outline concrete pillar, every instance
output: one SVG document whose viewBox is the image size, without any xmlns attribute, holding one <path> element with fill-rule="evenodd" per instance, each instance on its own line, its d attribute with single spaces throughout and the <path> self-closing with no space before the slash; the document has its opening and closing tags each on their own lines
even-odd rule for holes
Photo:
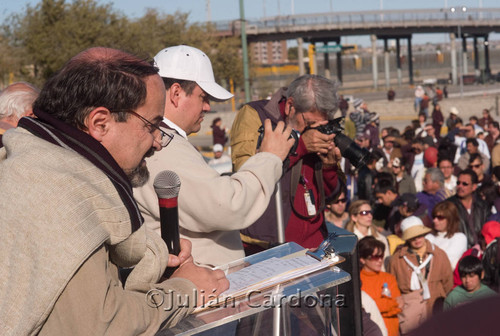
<svg viewBox="0 0 500 336">
<path fill-rule="evenodd" d="M 342 52 L 338 52 L 336 53 L 337 57 L 336 59 L 337 61 L 337 77 L 339 82 L 342 83 L 343 79 L 342 64 Z"/>
<path fill-rule="evenodd" d="M 450 45 L 451 63 L 451 67 L 452 81 L 453 85 L 458 85 L 457 66 L 457 62 L 456 41 L 456 37 L 454 33 L 450 33 Z"/>
<path fill-rule="evenodd" d="M 465 35 L 462 35 L 462 57 L 463 69 L 463 73 L 464 75 L 468 74 L 468 68 L 467 49 L 467 39 Z"/>
<path fill-rule="evenodd" d="M 324 54 L 324 60 L 325 76 L 326 78 L 331 79 L 331 76 L 329 62 L 329 54 L 330 53 L 326 52 Z M 326 45 L 327 45 L 327 42 L 323 43 Z"/>
<path fill-rule="evenodd" d="M 409 81 L 410 85 L 413 85 L 414 83 L 413 70 L 413 63 L 412 48 L 412 44 L 411 42 L 412 36 L 409 36 L 408 39 L 408 58 L 409 76 Z"/>
<path fill-rule="evenodd" d="M 402 86 L 402 78 L 401 63 L 401 59 L 400 55 L 401 55 L 400 43 L 400 39 L 398 37 L 396 40 L 396 58 L 397 72 L 398 86 Z"/>
<path fill-rule="evenodd" d="M 298 39 L 297 37 L 298 53 L 299 70 L 299 74 L 300 76 L 305 75 L 304 57 L 303 52 L 303 38 L 299 37 Z"/>
<path fill-rule="evenodd" d="M 376 35 L 372 35 L 370 36 L 372 48 L 372 67 L 373 81 L 373 85 L 376 90 L 378 87 L 378 75 L 377 58 L 376 45 L 377 37 Z"/>
<path fill-rule="evenodd" d="M 473 39 L 473 43 L 474 61 L 475 76 L 480 76 L 480 65 L 479 67 L 480 56 L 478 50 L 478 41 L 477 36 L 474 36 Z"/>
<path fill-rule="evenodd" d="M 485 67 L 485 72 L 488 77 L 491 73 L 489 55 L 489 46 L 488 35 L 487 33 L 484 37 L 484 49 Z"/>
<path fill-rule="evenodd" d="M 390 85 L 390 74 L 389 55 L 388 40 L 386 37 L 384 40 L 384 64 L 385 76 L 385 80 L 386 88 L 389 89 Z"/>
</svg>

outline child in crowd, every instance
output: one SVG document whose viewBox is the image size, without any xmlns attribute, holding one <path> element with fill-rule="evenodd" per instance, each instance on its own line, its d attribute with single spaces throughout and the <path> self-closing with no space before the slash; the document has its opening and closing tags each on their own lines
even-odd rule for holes
<svg viewBox="0 0 500 336">
<path fill-rule="evenodd" d="M 444 309 L 447 310 L 477 299 L 483 298 L 489 296 L 497 294 L 487 286 L 481 283 L 484 276 L 484 272 L 482 263 L 476 256 L 469 255 L 460 260 L 458 264 L 458 271 L 462 281 L 462 285 L 455 287 L 446 298 L 444 302 Z"/>
</svg>

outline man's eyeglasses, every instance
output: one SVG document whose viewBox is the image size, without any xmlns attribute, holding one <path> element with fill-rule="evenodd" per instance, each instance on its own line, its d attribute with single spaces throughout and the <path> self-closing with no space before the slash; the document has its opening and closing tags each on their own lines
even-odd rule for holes
<svg viewBox="0 0 500 336">
<path fill-rule="evenodd" d="M 129 113 L 137 117 L 143 121 L 145 125 L 149 132 L 149 133 L 153 134 L 155 131 L 159 131 L 161 137 L 159 143 L 163 149 L 165 147 L 170 143 L 173 138 L 173 135 L 167 133 L 162 130 L 156 125 L 151 122 L 139 114 L 134 111 L 130 110 L 110 110 L 110 112 L 115 113 Z"/>
<path fill-rule="evenodd" d="M 367 257 L 368 260 L 375 261 L 379 261 L 383 259 L 384 255 L 383 254 L 379 254 L 377 255 L 371 255 Z"/>
<path fill-rule="evenodd" d="M 468 166 L 471 168 L 477 168 L 475 169 L 480 168 L 481 164 L 476 164 L 474 165 L 472 164 Z"/>
<path fill-rule="evenodd" d="M 370 210 L 363 210 L 365 211 L 361 211 L 357 214 L 360 215 L 364 216 L 371 215 L 374 213 Z"/>
<path fill-rule="evenodd" d="M 341 198 L 339 199 L 332 203 L 336 204 L 341 203 L 346 203 L 347 201 L 347 199 L 345 198 Z"/>
<path fill-rule="evenodd" d="M 457 181 L 457 185 L 469 186 L 471 184 L 466 182 L 461 181 Z"/>
</svg>

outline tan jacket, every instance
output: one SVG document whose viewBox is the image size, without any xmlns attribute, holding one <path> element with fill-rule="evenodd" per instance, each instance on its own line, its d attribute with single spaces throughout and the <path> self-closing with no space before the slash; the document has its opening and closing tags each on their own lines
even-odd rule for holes
<svg viewBox="0 0 500 336">
<path fill-rule="evenodd" d="M 432 253 L 433 257 L 430 263 L 430 269 L 427 278 L 431 297 L 426 304 L 428 313 L 432 312 L 435 301 L 439 298 L 445 298 L 448 293 L 453 289 L 453 279 L 451 266 L 448 258 L 446 254 L 443 250 L 426 240 L 427 248 L 428 253 Z M 412 270 L 402 256 L 406 256 L 414 265 L 418 265 L 416 255 L 408 251 L 408 246 L 405 246 L 395 252 L 391 258 L 389 265 L 389 272 L 395 276 L 402 295 L 412 292 L 410 285 Z"/>
<path fill-rule="evenodd" d="M 228 263 L 244 256 L 239 230 L 248 227 L 258 219 L 267 207 L 275 186 L 282 173 L 282 163 L 279 157 L 270 153 L 260 153 L 251 158 L 238 172 L 230 176 L 222 176 L 205 162 L 204 158 L 189 141 L 175 132 L 168 130 L 174 137 L 170 144 L 146 160 L 151 177 L 147 184 L 142 187 L 134 189 L 134 194 L 145 220 L 146 225 L 160 234 L 158 198 L 153 187 L 154 177 L 160 172 L 166 170 L 174 171 L 179 176 L 181 183 L 178 199 L 180 234 L 192 242 L 192 254 L 195 261 L 203 265 L 216 266 Z"/>
<path fill-rule="evenodd" d="M 168 258 L 167 246 L 143 226 L 132 234 L 129 214 L 113 184 L 102 171 L 78 154 L 40 139 L 20 128 L 7 131 L 3 138 L 5 147 L 0 150 L 0 212 L 2 216 L 0 223 L 0 308 L 0 335 L 51 334 L 89 335 L 114 334 L 125 335 L 154 334 L 165 320 L 171 325 L 190 312 L 195 304 L 193 300 L 184 308 L 176 306 L 168 310 L 147 304 L 146 293 L 152 288 L 161 288 L 168 297 L 177 294 L 193 298 L 195 287 L 190 280 L 177 279 L 158 282 L 165 269 Z M 117 265 L 124 267 L 135 266 L 127 281 L 125 289 L 118 279 Z"/>
</svg>

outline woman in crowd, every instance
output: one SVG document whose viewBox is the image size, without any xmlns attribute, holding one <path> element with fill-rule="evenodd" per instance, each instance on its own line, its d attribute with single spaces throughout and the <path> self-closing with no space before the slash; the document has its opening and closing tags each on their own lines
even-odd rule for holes
<svg viewBox="0 0 500 336">
<path fill-rule="evenodd" d="M 432 232 L 426 235 L 425 238 L 439 247 L 444 250 L 448 257 L 453 271 L 454 270 L 461 256 L 467 249 L 467 237 L 461 232 L 459 232 L 459 225 L 460 221 L 458 211 L 456 207 L 452 202 L 443 201 L 435 205 L 432 211 L 433 225 Z"/>
<path fill-rule="evenodd" d="M 366 236 L 358 242 L 358 252 L 362 268 L 360 272 L 360 278 L 362 285 L 361 289 L 367 293 L 375 302 L 383 318 L 389 336 L 397 336 L 399 333 L 399 324 L 398 315 L 401 311 L 398 302 L 401 294 L 398 288 L 396 280 L 394 276 L 388 273 L 382 271 L 383 259 L 385 247 L 383 243 L 379 241 L 372 236 Z"/>
<path fill-rule="evenodd" d="M 433 109 L 432 116 L 432 125 L 435 130 L 435 134 L 437 138 L 439 138 L 441 133 L 441 129 L 444 122 L 444 117 L 441 110 L 441 106 L 439 104 L 435 104 Z"/>
<path fill-rule="evenodd" d="M 213 133 L 213 144 L 220 144 L 224 147 L 228 139 L 225 128 L 222 127 L 222 121 L 220 117 L 216 117 L 212 122 L 211 129 L 212 127 Z"/>
<path fill-rule="evenodd" d="M 349 208 L 349 214 L 350 220 L 346 226 L 346 230 L 353 232 L 357 236 L 359 240 L 367 236 L 372 236 L 383 243 L 385 247 L 384 250 L 384 262 L 389 256 L 389 249 L 387 239 L 380 233 L 372 222 L 373 220 L 373 212 L 369 202 L 365 200 L 358 200 L 353 202 Z M 383 270 L 385 271 L 385 266 L 383 266 Z"/>
<path fill-rule="evenodd" d="M 391 274 L 395 276 L 400 290 L 403 303 L 400 317 L 400 332 L 405 335 L 426 320 L 432 313 L 434 309 L 438 310 L 447 295 L 453 288 L 453 280 L 450 262 L 445 252 L 434 244 L 425 239 L 425 235 L 430 232 L 430 228 L 425 227 L 421 219 L 414 215 L 404 219 L 401 224 L 402 238 L 405 242 L 404 246 L 395 252 L 390 261 L 389 270 Z"/>
</svg>

